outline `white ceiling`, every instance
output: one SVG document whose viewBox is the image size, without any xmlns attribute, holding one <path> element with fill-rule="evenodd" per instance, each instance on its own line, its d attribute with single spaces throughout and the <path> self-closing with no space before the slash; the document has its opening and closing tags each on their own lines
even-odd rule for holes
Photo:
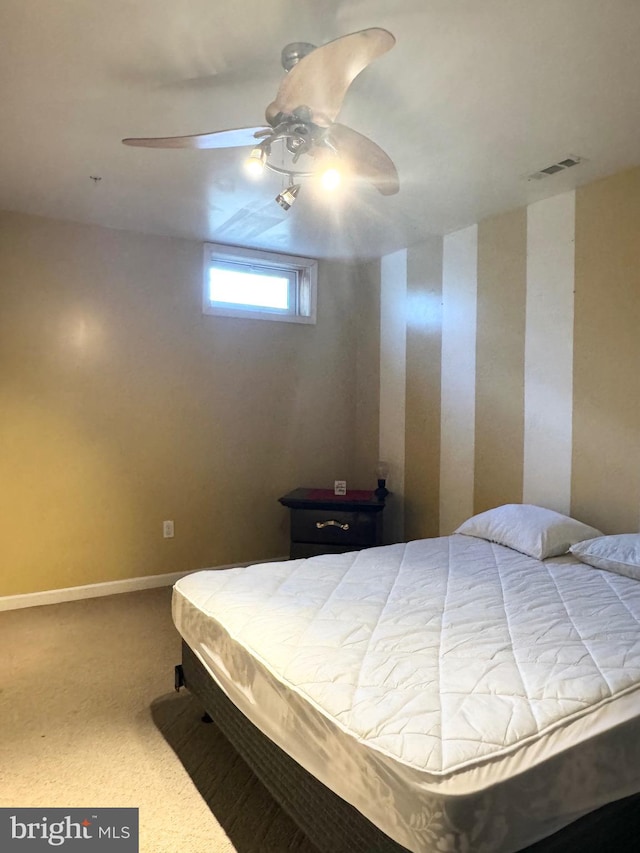
<svg viewBox="0 0 640 853">
<path fill-rule="evenodd" d="M 418 241 L 426 234 L 442 234 L 640 163 L 640 0 L 199 0 L 0 0 L 0 208 L 143 231 L 318 256 L 375 256 Z M 349 89 L 339 120 L 375 140 L 398 166 L 402 190 L 394 197 L 383 197 L 365 183 L 350 186 L 329 202 L 307 185 L 287 214 L 273 200 L 281 186 L 279 177 L 269 173 L 258 186 L 244 177 L 242 163 L 247 150 L 161 150 L 124 147 L 122 137 L 179 135 L 261 124 L 281 78 L 280 51 L 291 40 L 318 44 L 369 26 L 382 26 L 396 35 L 396 47 L 365 69 Z M 526 176 L 569 155 L 580 155 L 586 162 L 541 181 L 528 181 Z"/>
</svg>

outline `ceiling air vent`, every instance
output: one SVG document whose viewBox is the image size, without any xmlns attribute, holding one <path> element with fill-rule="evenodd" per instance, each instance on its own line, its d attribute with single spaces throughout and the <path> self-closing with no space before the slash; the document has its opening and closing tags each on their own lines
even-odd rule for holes
<svg viewBox="0 0 640 853">
<path fill-rule="evenodd" d="M 584 158 L 573 155 L 569 155 L 569 156 L 555 163 L 545 167 L 531 174 L 527 175 L 527 180 L 539 180 L 577 165 L 582 162 L 584 162 Z"/>
</svg>

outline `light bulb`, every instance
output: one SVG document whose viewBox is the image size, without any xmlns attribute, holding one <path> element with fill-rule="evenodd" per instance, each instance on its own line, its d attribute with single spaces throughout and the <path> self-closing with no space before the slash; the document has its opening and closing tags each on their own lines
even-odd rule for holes
<svg viewBox="0 0 640 853">
<path fill-rule="evenodd" d="M 300 189 L 300 185 L 291 185 L 280 193 L 279 193 L 275 200 L 284 210 L 289 210 L 291 206 L 295 203 L 298 193 Z"/>
<path fill-rule="evenodd" d="M 324 189 L 328 191 L 332 191 L 336 189 L 340 186 L 342 178 L 340 171 L 335 166 L 331 166 L 322 173 L 321 182 Z"/>
<path fill-rule="evenodd" d="M 257 178 L 261 176 L 264 169 L 266 157 L 265 153 L 262 148 L 257 147 L 252 150 L 250 155 L 245 162 L 245 169 L 251 178 Z"/>
</svg>

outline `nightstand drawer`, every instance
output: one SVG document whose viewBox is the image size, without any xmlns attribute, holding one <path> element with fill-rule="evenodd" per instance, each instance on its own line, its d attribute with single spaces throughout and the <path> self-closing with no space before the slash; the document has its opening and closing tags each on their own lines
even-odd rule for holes
<svg viewBox="0 0 640 853">
<path fill-rule="evenodd" d="M 291 541 L 302 542 L 366 547 L 376 544 L 376 521 L 375 516 L 369 513 L 327 510 L 317 510 L 291 510 Z"/>
<path fill-rule="evenodd" d="M 382 514 L 385 506 L 384 498 L 378 498 L 373 492 L 361 491 L 352 491 L 343 496 L 336 496 L 331 490 L 299 488 L 278 499 L 290 512 L 291 531 L 290 558 L 308 557 L 328 553 L 339 553 L 364 549 L 383 544 Z"/>
</svg>

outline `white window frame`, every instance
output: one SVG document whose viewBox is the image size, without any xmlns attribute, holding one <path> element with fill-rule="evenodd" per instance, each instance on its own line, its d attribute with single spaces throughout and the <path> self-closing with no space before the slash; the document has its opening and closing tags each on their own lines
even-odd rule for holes
<svg viewBox="0 0 640 853">
<path fill-rule="evenodd" d="M 268 320 L 272 321 L 309 324 L 316 324 L 317 261 L 313 259 L 211 243 L 204 243 L 203 279 L 203 313 L 217 316 Z M 291 282 L 292 294 L 292 307 L 289 312 L 243 305 L 229 306 L 213 303 L 209 297 L 209 271 L 212 265 L 217 262 L 268 270 L 284 272 Z"/>
</svg>

